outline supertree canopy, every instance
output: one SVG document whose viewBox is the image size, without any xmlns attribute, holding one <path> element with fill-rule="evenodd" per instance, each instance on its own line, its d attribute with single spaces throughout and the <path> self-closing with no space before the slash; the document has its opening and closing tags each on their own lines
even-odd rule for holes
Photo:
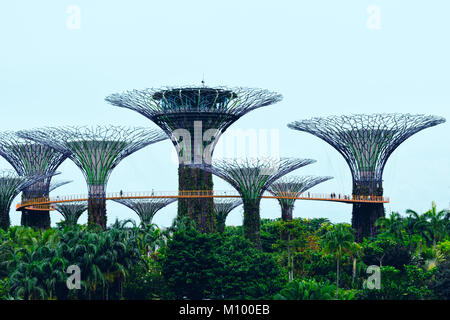
<svg viewBox="0 0 450 320">
<path fill-rule="evenodd" d="M 5 230 L 9 228 L 10 224 L 10 217 L 9 213 L 12 200 L 22 191 L 26 188 L 38 181 L 48 178 L 48 174 L 39 174 L 32 176 L 21 176 L 16 173 L 12 170 L 2 170 L 0 173 L 0 228 L 3 228 Z"/>
<path fill-rule="evenodd" d="M 390 155 L 401 143 L 414 134 L 426 128 L 445 122 L 444 118 L 435 116 L 402 114 L 374 114 L 370 115 L 359 114 L 348 116 L 335 116 L 299 121 L 288 124 L 289 128 L 310 133 L 329 143 L 343 156 L 350 168 L 353 180 L 353 195 L 372 195 L 383 196 L 382 176 L 385 165 Z M 361 241 L 363 237 L 375 234 L 375 222 L 377 218 L 384 216 L 384 204 L 371 204 L 355 203 L 353 207 L 352 224 L 356 231 L 356 241 Z"/>
<path fill-rule="evenodd" d="M 289 176 L 287 177 L 283 177 L 274 182 L 269 186 L 268 191 L 275 196 L 288 197 L 299 197 L 303 193 L 316 185 L 331 179 L 334 177 L 326 176 Z M 293 210 L 296 199 L 290 198 L 278 198 L 278 201 L 281 207 L 282 215 L 282 220 L 288 221 L 293 219 Z"/>
<path fill-rule="evenodd" d="M 155 214 L 161 209 L 177 200 L 176 198 L 164 198 L 162 199 L 115 199 L 113 200 L 135 211 L 141 220 L 141 225 L 150 225 Z"/>
<path fill-rule="evenodd" d="M 43 174 L 48 174 L 46 178 L 31 185 L 23 190 L 22 201 L 30 200 L 43 197 L 48 196 L 50 189 L 50 185 L 53 174 L 59 166 L 69 155 L 65 152 L 59 152 L 46 145 L 21 138 L 14 132 L 4 132 L 0 134 L 0 155 L 6 159 L 13 167 L 19 176 L 29 176 Z M 48 211 L 39 211 L 24 209 L 22 213 L 21 222 L 22 225 L 45 229 L 50 227 L 50 216 Z"/>
<path fill-rule="evenodd" d="M 49 188 L 49 192 L 51 192 L 58 188 L 62 186 L 70 183 L 74 181 L 72 180 L 62 180 L 60 181 L 52 181 L 50 184 Z"/>
<path fill-rule="evenodd" d="M 130 91 L 120 94 L 109 95 L 105 100 L 113 105 L 134 110 L 151 120 L 164 130 L 171 139 L 177 151 L 179 160 L 179 190 L 213 190 L 213 181 L 210 173 L 188 165 L 195 164 L 210 165 L 213 152 L 220 136 L 229 126 L 249 111 L 281 101 L 282 95 L 262 89 L 215 87 L 164 87 Z M 199 230 L 203 232 L 210 232 L 214 230 L 213 203 L 213 198 L 180 198 L 178 202 L 178 217 L 188 216 L 197 223 Z"/>
<path fill-rule="evenodd" d="M 142 128 L 127 128 L 115 126 L 98 126 L 94 127 L 74 127 L 37 129 L 28 131 L 22 131 L 17 134 L 30 140 L 45 144 L 63 153 L 68 153 L 71 160 L 80 168 L 84 175 L 88 186 L 88 220 L 89 224 L 96 224 L 106 229 L 106 205 L 105 196 L 107 181 L 112 171 L 120 162 L 124 158 L 138 150 L 153 143 L 167 139 L 166 135 L 161 131 Z"/>
<path fill-rule="evenodd" d="M 215 199 L 214 202 L 214 209 L 216 221 L 216 229 L 219 233 L 223 233 L 225 228 L 225 223 L 228 215 L 231 211 L 243 203 L 240 199 L 224 198 L 222 199 Z"/>
<path fill-rule="evenodd" d="M 85 201 L 76 201 L 78 202 L 65 203 L 61 203 L 55 204 L 55 208 L 64 218 L 65 224 L 69 226 L 74 226 L 76 225 L 78 220 L 85 210 L 86 211 L 88 208 L 88 203 Z"/>
<path fill-rule="evenodd" d="M 286 158 L 248 158 L 241 161 L 234 159 L 223 159 L 219 161 L 215 161 L 212 166 L 205 166 L 204 169 L 223 179 L 232 185 L 239 193 L 242 199 L 244 210 L 244 218 L 243 225 L 245 237 L 252 241 L 257 248 L 260 248 L 260 201 L 263 194 L 274 181 L 286 174 L 294 170 L 312 163 L 316 162 L 316 160 L 308 159 Z"/>
</svg>

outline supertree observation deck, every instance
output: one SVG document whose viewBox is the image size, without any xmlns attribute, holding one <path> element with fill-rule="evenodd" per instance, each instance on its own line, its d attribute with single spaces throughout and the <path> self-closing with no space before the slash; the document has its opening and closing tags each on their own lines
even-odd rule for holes
<svg viewBox="0 0 450 320">
<path fill-rule="evenodd" d="M 74 226 L 77 224 L 78 220 L 83 213 L 88 209 L 88 203 L 85 201 L 77 201 L 79 202 L 65 203 L 60 203 L 55 205 L 55 209 L 64 217 L 64 221 L 67 226 Z"/>
<path fill-rule="evenodd" d="M 69 154 L 69 158 L 77 165 L 84 174 L 88 187 L 88 223 L 100 225 L 104 230 L 106 227 L 106 203 L 105 196 L 107 181 L 113 169 L 119 164 L 122 159 L 148 145 L 167 139 L 166 135 L 161 131 L 142 128 L 128 128 L 113 126 L 98 126 L 94 127 L 76 127 L 50 128 L 38 129 L 27 131 L 22 131 L 18 133 L 21 137 L 44 144 L 65 154 Z"/>
<path fill-rule="evenodd" d="M 12 200 L 22 191 L 37 182 L 48 178 L 48 174 L 39 174 L 32 176 L 21 176 L 16 173 L 12 170 L 2 170 L 0 173 L 0 228 L 7 230 L 10 225 L 10 216 L 9 214 Z"/>
<path fill-rule="evenodd" d="M 349 116 L 335 116 L 299 121 L 288 124 L 289 128 L 310 133 L 320 138 L 330 144 L 342 155 L 349 166 L 352 174 L 354 195 L 370 195 L 383 196 L 382 179 L 383 171 L 388 158 L 399 145 L 412 135 L 426 128 L 445 122 L 444 118 L 435 116 L 402 114 L 376 114 L 368 115 L 358 114 Z M 363 204 L 355 203 L 353 206 L 352 225 L 356 232 L 356 241 L 362 241 L 363 237 L 371 236 L 376 233 L 375 222 L 378 218 L 384 216 L 384 204 Z"/>
<path fill-rule="evenodd" d="M 222 233 L 224 232 L 225 228 L 225 223 L 228 216 L 231 211 L 243 203 L 240 199 L 215 199 L 214 202 L 214 209 L 216 220 L 216 228 L 217 232 Z"/>
<path fill-rule="evenodd" d="M 288 197 L 286 198 L 279 198 L 277 199 L 280 205 L 282 213 L 281 217 L 283 221 L 289 221 L 293 219 L 293 211 L 296 198 L 289 198 L 292 197 L 299 197 L 303 193 L 315 186 L 323 182 L 333 179 L 333 177 L 327 176 L 290 176 L 280 178 L 269 186 L 268 191 L 275 196 Z"/>
<path fill-rule="evenodd" d="M 179 190 L 213 190 L 212 174 L 197 167 L 190 166 L 190 164 L 201 164 L 205 166 L 210 166 L 213 152 L 220 136 L 228 127 L 241 117 L 252 110 L 279 102 L 283 97 L 279 94 L 260 89 L 216 87 L 197 87 L 169 87 L 154 89 L 135 90 L 108 96 L 105 100 L 113 105 L 134 110 L 151 120 L 164 130 L 176 148 L 179 160 Z M 178 203 L 178 217 L 188 216 L 197 223 L 198 229 L 203 232 L 214 232 L 213 199 L 197 198 L 190 199 L 180 199 Z"/>
<path fill-rule="evenodd" d="M 226 181 L 236 189 L 241 197 L 244 209 L 244 222 L 243 220 L 244 236 L 247 238 L 258 248 L 260 248 L 260 201 L 263 194 L 271 184 L 279 178 L 294 170 L 312 163 L 316 162 L 316 160 L 308 159 L 286 158 L 249 158 L 241 160 L 229 159 L 223 159 L 215 162 L 210 166 L 205 166 L 204 169 L 212 173 Z"/>
<path fill-rule="evenodd" d="M 142 225 L 148 225 L 152 224 L 152 220 L 155 215 L 159 210 L 176 201 L 176 198 L 169 198 L 165 199 L 114 199 L 114 201 L 126 206 L 136 212 L 140 219 Z"/>
<path fill-rule="evenodd" d="M 43 144 L 20 138 L 15 132 L 4 132 L 0 134 L 0 155 L 8 161 L 16 171 L 19 176 L 29 176 L 43 174 L 47 174 L 46 178 L 31 185 L 23 190 L 22 201 L 30 200 L 48 196 L 52 177 L 58 167 L 67 157 L 68 153 L 59 152 Z M 21 225 L 45 229 L 50 227 L 50 215 L 48 211 L 41 211 L 37 212 L 34 210 L 24 209 L 22 213 L 21 220 Z"/>
</svg>

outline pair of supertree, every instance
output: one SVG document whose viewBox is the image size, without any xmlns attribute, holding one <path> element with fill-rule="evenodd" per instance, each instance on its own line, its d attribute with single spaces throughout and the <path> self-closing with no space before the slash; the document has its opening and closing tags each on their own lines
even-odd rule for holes
<svg viewBox="0 0 450 320">
<path fill-rule="evenodd" d="M 333 178 L 325 176 L 324 177 L 308 176 L 287 176 L 281 178 L 270 184 L 267 189 L 274 197 L 281 197 L 277 199 L 281 208 L 281 219 L 284 221 L 289 221 L 293 219 L 293 211 L 296 198 L 297 197 L 316 185 Z M 243 203 L 241 199 L 225 199 L 218 199 L 214 201 L 214 207 L 216 219 L 216 230 L 221 233 L 224 232 L 226 219 L 231 211 Z"/>
<path fill-rule="evenodd" d="M 266 160 L 260 159 L 246 160 L 240 163 L 235 160 L 226 160 L 211 162 L 212 154 L 220 136 L 229 126 L 242 116 L 252 110 L 278 102 L 283 98 L 279 94 L 260 89 L 230 88 L 185 87 L 187 88 L 174 88 L 135 90 L 109 96 L 105 100 L 116 106 L 134 110 L 148 118 L 162 128 L 171 139 L 179 154 L 179 190 L 213 190 L 212 173 L 222 178 L 234 186 L 241 196 L 244 207 L 244 231 L 246 236 L 257 244 L 259 243 L 259 203 L 262 195 L 276 180 L 291 171 L 313 162 L 311 159 L 278 159 Z M 368 195 L 383 196 L 382 175 L 388 158 L 399 145 L 412 135 L 426 128 L 445 122 L 444 118 L 435 116 L 400 114 L 376 114 L 370 115 L 359 114 L 350 116 L 334 116 L 294 122 L 287 126 L 293 129 L 310 133 L 329 143 L 344 157 L 350 168 L 353 180 L 353 196 Z M 375 220 L 385 215 L 383 203 L 353 203 L 352 224 L 356 232 L 357 241 L 375 234 Z M 190 216 L 204 232 L 214 231 L 213 199 L 179 199 L 178 216 Z M 276 195 L 286 191 L 285 186 L 279 190 L 274 183 L 273 191 Z M 285 201 L 285 208 L 292 208 L 293 201 Z M 291 216 L 290 209 L 284 209 L 283 216 Z"/>
<path fill-rule="evenodd" d="M 52 176 L 56 174 L 56 169 L 65 159 L 69 158 L 80 168 L 84 175 L 88 186 L 88 222 L 106 228 L 106 215 L 105 192 L 108 179 L 112 171 L 125 157 L 142 148 L 153 143 L 167 139 L 162 131 L 143 128 L 130 128 L 115 126 L 99 126 L 95 127 L 79 127 L 47 128 L 4 133 L 0 137 L 0 153 L 14 168 L 20 177 L 45 176 L 21 188 L 16 188 L 19 192 L 23 190 L 22 203 L 30 200 L 48 197 L 51 187 L 50 181 Z M 48 211 L 23 209 L 21 224 L 38 228 L 50 228 L 50 217 Z"/>
</svg>

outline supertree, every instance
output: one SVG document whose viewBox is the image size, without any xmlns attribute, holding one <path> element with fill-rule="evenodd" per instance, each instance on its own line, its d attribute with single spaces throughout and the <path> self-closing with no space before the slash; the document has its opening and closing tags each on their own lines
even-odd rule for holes
<svg viewBox="0 0 450 320">
<path fill-rule="evenodd" d="M 19 135 L 30 140 L 42 143 L 63 153 L 68 153 L 70 158 L 81 170 L 85 177 L 88 188 L 88 223 L 100 225 L 104 230 L 106 227 L 106 203 L 105 196 L 107 181 L 113 169 L 119 164 L 122 159 L 148 145 L 167 139 L 165 135 L 162 131 L 142 128 L 129 128 L 114 126 L 98 126 L 94 127 L 74 127 L 52 128 L 37 129 L 28 131 L 19 131 Z"/>
<path fill-rule="evenodd" d="M 241 117 L 252 110 L 281 101 L 282 95 L 262 89 L 215 87 L 174 87 L 156 88 L 129 91 L 121 94 L 115 94 L 108 96 L 105 100 L 113 105 L 134 110 L 151 120 L 164 130 L 171 139 L 177 151 L 179 162 L 178 176 L 179 180 L 179 190 L 213 190 L 212 174 L 199 168 L 190 166 L 192 163 L 210 167 L 213 152 L 221 134 L 233 123 Z M 196 222 L 198 229 L 202 232 L 212 232 L 215 226 L 214 221 L 213 198 L 180 198 L 178 202 L 178 217 L 188 216 Z"/>
<path fill-rule="evenodd" d="M 388 158 L 399 145 L 412 135 L 426 128 L 445 122 L 444 118 L 435 116 L 402 114 L 375 114 L 369 115 L 357 114 L 349 116 L 335 116 L 299 121 L 288 124 L 289 128 L 310 133 L 320 138 L 330 144 L 342 155 L 349 166 L 352 175 L 354 195 L 370 195 L 383 196 L 382 179 L 383 171 Z M 384 216 L 384 207 L 382 203 L 353 203 L 352 225 L 356 232 L 356 241 L 362 241 L 363 237 L 376 235 L 375 221 L 379 218 Z"/>
<path fill-rule="evenodd" d="M 14 132 L 9 131 L 0 133 L 0 155 L 8 161 L 20 176 L 29 176 L 43 174 L 47 174 L 46 178 L 31 185 L 24 189 L 22 195 L 22 201 L 25 201 L 48 196 L 52 177 L 58 167 L 68 156 L 68 152 L 59 152 L 46 145 L 21 138 Z M 50 227 L 50 215 L 48 211 L 40 211 L 26 209 L 22 210 L 21 225 L 45 229 Z"/>
<path fill-rule="evenodd" d="M 231 211 L 243 203 L 240 199 L 229 199 L 223 198 L 225 199 L 215 199 L 214 202 L 214 209 L 216 221 L 216 229 L 219 233 L 223 233 L 225 228 L 225 223 L 228 215 Z"/>
<path fill-rule="evenodd" d="M 85 210 L 86 211 L 88 208 L 88 203 L 85 201 L 76 201 L 78 202 L 65 203 L 61 203 L 55 204 L 55 209 L 65 218 L 64 223 L 68 226 L 74 226 L 76 225 L 78 220 Z"/>
<path fill-rule="evenodd" d="M 142 225 L 150 225 L 155 214 L 161 209 L 177 200 L 176 198 L 168 198 L 164 199 L 114 199 L 114 201 L 126 206 L 136 212 L 140 219 Z"/>
<path fill-rule="evenodd" d="M 260 250 L 260 201 L 263 194 L 271 184 L 279 178 L 294 170 L 312 163 L 316 162 L 316 160 L 308 159 L 286 158 L 273 158 L 267 157 L 265 158 L 247 158 L 242 160 L 232 159 L 223 159 L 215 162 L 210 166 L 205 166 L 204 170 L 211 172 L 229 183 L 237 190 L 241 197 L 244 209 L 244 219 L 243 223 L 244 235 Z"/>
<path fill-rule="evenodd" d="M 283 177 L 274 182 L 269 186 L 268 191 L 275 196 L 288 197 L 299 197 L 303 193 L 316 185 L 331 179 L 334 177 L 326 176 L 289 176 L 287 177 Z M 288 221 L 293 219 L 293 211 L 296 198 L 278 198 L 282 213 L 281 217 L 283 221 Z"/>
<path fill-rule="evenodd" d="M 2 170 L 0 173 L 0 228 L 3 228 L 5 230 L 9 228 L 10 224 L 10 217 L 9 213 L 12 200 L 22 191 L 31 185 L 41 180 L 48 178 L 48 174 L 39 174 L 32 176 L 21 176 L 16 173 L 12 170 Z"/>
</svg>

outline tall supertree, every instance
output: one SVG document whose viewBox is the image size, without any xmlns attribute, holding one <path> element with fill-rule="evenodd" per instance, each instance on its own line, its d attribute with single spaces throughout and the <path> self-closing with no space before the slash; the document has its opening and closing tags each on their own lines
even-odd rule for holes
<svg viewBox="0 0 450 320">
<path fill-rule="evenodd" d="M 156 89 L 135 90 L 108 96 L 105 100 L 113 105 L 134 110 L 151 120 L 164 130 L 171 139 L 177 151 L 179 159 L 178 175 L 179 179 L 179 190 L 213 190 L 212 174 L 199 168 L 190 166 L 192 163 L 210 167 L 213 152 L 221 134 L 233 123 L 241 117 L 252 110 L 281 101 L 282 95 L 265 90 L 245 88 L 209 87 L 203 87 L 168 87 Z M 214 221 L 213 198 L 180 198 L 178 202 L 178 217 L 188 216 L 196 222 L 198 229 L 203 232 L 212 232 L 215 226 Z"/>
<path fill-rule="evenodd" d="M 100 225 L 104 230 L 106 227 L 106 203 L 105 196 L 107 181 L 113 169 L 119 164 L 122 159 L 148 145 L 167 139 L 165 135 L 162 131 L 142 128 L 129 128 L 114 126 L 97 126 L 95 127 L 74 127 L 37 129 L 28 131 L 22 131 L 17 134 L 23 137 L 44 144 L 63 153 L 68 153 L 71 160 L 80 168 L 84 175 L 88 186 L 88 223 Z"/>
<path fill-rule="evenodd" d="M 68 156 L 68 152 L 59 152 L 46 145 L 21 138 L 14 132 L 9 131 L 0 133 L 0 155 L 8 161 L 20 176 L 28 176 L 46 174 L 46 178 L 31 185 L 23 190 L 22 201 L 25 201 L 48 196 L 52 177 L 58 167 Z M 22 211 L 21 222 L 22 225 L 45 229 L 50 227 L 50 215 L 48 211 L 41 211 L 37 212 L 36 210 L 25 209 Z"/>
<path fill-rule="evenodd" d="M 61 203 L 55 204 L 55 209 L 59 212 L 61 213 L 65 220 L 64 221 L 67 226 L 74 226 L 77 224 L 78 220 L 83 213 L 88 209 L 88 203 L 85 201 L 76 201 L 78 202 L 65 203 Z"/>
<path fill-rule="evenodd" d="M 312 163 L 316 162 L 316 160 L 308 159 L 286 158 L 249 158 L 241 160 L 229 159 L 223 159 L 215 162 L 210 166 L 205 166 L 204 170 L 211 172 L 229 183 L 237 190 L 241 197 L 244 209 L 244 222 L 243 220 L 244 236 L 247 238 L 258 248 L 260 248 L 260 201 L 263 194 L 271 184 L 279 178 L 294 170 Z"/>
<path fill-rule="evenodd" d="M 214 202 L 214 209 L 216 221 L 216 229 L 219 233 L 223 233 L 225 229 L 225 223 L 228 215 L 231 211 L 243 203 L 240 199 L 229 199 L 223 198 L 225 199 L 215 199 Z"/>
<path fill-rule="evenodd" d="M 113 200 L 135 211 L 141 220 L 141 225 L 151 225 L 153 218 L 158 211 L 163 208 L 177 200 L 176 198 L 167 198 L 165 199 L 115 199 Z"/>
<path fill-rule="evenodd" d="M 275 196 L 287 197 L 285 198 L 278 198 L 282 213 L 281 217 L 283 221 L 289 221 L 293 219 L 293 212 L 295 201 L 296 199 L 288 197 L 299 197 L 303 193 L 316 185 L 331 179 L 334 177 L 326 176 L 289 176 L 280 178 L 269 186 L 268 191 Z"/>
<path fill-rule="evenodd" d="M 289 128 L 310 133 L 324 140 L 336 149 L 344 158 L 350 168 L 353 180 L 353 195 L 372 195 L 383 196 L 382 176 L 385 165 L 390 155 L 401 143 L 414 134 L 426 128 L 445 122 L 444 118 L 435 116 L 402 114 L 374 114 L 370 115 L 359 114 L 348 116 L 335 116 L 299 121 L 288 124 Z M 382 203 L 353 203 L 352 225 L 356 232 L 356 241 L 362 241 L 363 237 L 371 236 L 376 233 L 375 222 L 378 218 L 384 216 L 384 207 Z"/>
<path fill-rule="evenodd" d="M 2 170 L 0 173 L 0 228 L 3 228 L 5 230 L 9 228 L 10 224 L 10 208 L 12 200 L 22 191 L 38 181 L 48 178 L 48 174 L 39 174 L 32 176 L 21 176 L 16 173 L 12 170 Z"/>
</svg>

